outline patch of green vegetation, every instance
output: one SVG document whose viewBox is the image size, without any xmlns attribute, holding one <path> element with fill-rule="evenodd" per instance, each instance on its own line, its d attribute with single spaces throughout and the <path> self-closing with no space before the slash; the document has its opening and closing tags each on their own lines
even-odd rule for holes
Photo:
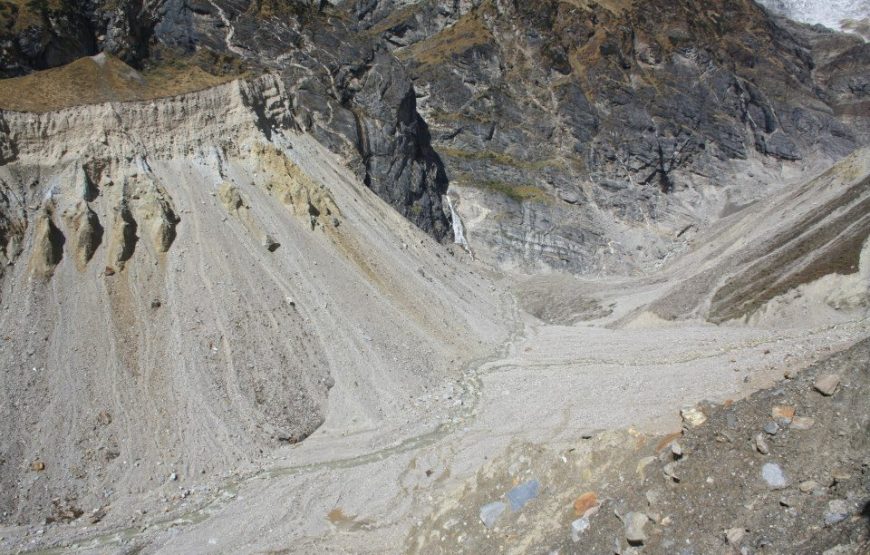
<svg viewBox="0 0 870 555">
<path fill-rule="evenodd" d="M 445 156 L 467 160 L 479 160 L 486 161 L 501 165 L 527 170 L 540 170 L 548 168 L 565 168 L 564 161 L 551 159 L 536 161 L 529 161 L 516 158 L 504 153 L 482 150 L 484 151 L 469 151 L 447 147 L 440 147 L 437 151 Z"/>
<path fill-rule="evenodd" d="M 553 202 L 553 197 L 534 185 L 519 185 L 497 180 L 478 181 L 470 180 L 461 183 L 461 185 L 499 193 L 517 202 L 535 202 L 547 204 Z"/>
</svg>

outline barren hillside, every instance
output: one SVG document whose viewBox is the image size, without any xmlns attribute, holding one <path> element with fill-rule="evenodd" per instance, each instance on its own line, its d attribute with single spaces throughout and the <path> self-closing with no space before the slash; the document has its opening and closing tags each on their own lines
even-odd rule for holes
<svg viewBox="0 0 870 555">
<path fill-rule="evenodd" d="M 870 47 L 859 38 L 786 20 L 751 1 L 547 1 L 535 6 L 500 0 L 232 1 L 0 2 L 0 182 L 0 553 L 813 553 L 863 555 L 870 549 L 868 342 L 870 338 Z"/>
</svg>

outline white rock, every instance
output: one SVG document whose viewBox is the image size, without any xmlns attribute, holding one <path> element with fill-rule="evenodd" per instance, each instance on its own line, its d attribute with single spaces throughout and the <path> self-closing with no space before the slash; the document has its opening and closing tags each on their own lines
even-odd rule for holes
<svg viewBox="0 0 870 555">
<path fill-rule="evenodd" d="M 573 521 L 571 525 L 571 535 L 572 541 L 576 543 L 580 540 L 582 534 L 590 527 L 590 523 L 588 518 L 584 517 Z"/>
<path fill-rule="evenodd" d="M 741 542 L 745 536 L 745 528 L 732 528 L 725 531 L 726 541 L 733 547 L 738 547 Z"/>
<path fill-rule="evenodd" d="M 762 477 L 771 489 L 781 489 L 787 487 L 788 481 L 782 469 L 778 464 L 772 463 L 766 463 L 762 468 Z"/>
<path fill-rule="evenodd" d="M 699 427 L 705 423 L 707 419 L 706 415 L 696 407 L 688 407 L 681 410 L 680 414 L 684 422 L 693 428 Z"/>
<path fill-rule="evenodd" d="M 840 376 L 833 374 L 826 374 L 816 378 L 814 384 L 814 388 L 823 395 L 828 396 L 833 395 L 840 381 Z"/>
<path fill-rule="evenodd" d="M 639 512 L 631 512 L 625 515 L 624 521 L 626 538 L 631 545 L 642 545 L 647 539 L 644 528 L 649 521 L 647 514 Z"/>
</svg>

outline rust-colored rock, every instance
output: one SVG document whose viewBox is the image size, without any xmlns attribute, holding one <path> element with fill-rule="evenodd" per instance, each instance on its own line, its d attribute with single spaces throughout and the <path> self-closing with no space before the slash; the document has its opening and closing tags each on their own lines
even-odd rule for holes
<svg viewBox="0 0 870 555">
<path fill-rule="evenodd" d="M 771 412 L 771 416 L 775 419 L 785 419 L 790 421 L 794 418 L 796 410 L 793 406 L 785 405 L 777 405 L 772 408 Z"/>
<path fill-rule="evenodd" d="M 592 509 L 598 505 L 598 498 L 596 492 L 586 492 L 578 497 L 574 502 L 573 506 L 575 515 L 579 517 L 586 515 L 588 511 Z"/>
</svg>

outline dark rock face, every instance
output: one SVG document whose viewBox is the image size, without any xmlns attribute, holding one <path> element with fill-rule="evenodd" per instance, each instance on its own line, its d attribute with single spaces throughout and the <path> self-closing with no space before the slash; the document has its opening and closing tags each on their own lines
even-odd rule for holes
<svg viewBox="0 0 870 555">
<path fill-rule="evenodd" d="M 343 14 L 323 1 L 295 0 L 165 0 L 151 4 L 133 0 L 88 2 L 86 8 L 71 0 L 61 2 L 57 9 L 41 4 L 34 10 L 3 11 L 0 23 L 0 76 L 13 76 L 66 63 L 79 57 L 106 50 L 138 68 L 179 57 L 198 57 L 217 72 L 232 57 L 254 71 L 271 70 L 283 76 L 298 125 L 349 159 L 365 183 L 417 225 L 438 238 L 444 237 L 449 226 L 440 201 L 448 182 L 438 158 L 430 146 L 427 128 L 416 110 L 416 99 L 412 81 L 400 62 L 374 41 L 346 26 Z"/>
<path fill-rule="evenodd" d="M 297 125 L 346 157 L 365 184 L 435 238 L 444 238 L 450 226 L 441 199 L 451 182 L 459 192 L 475 189 L 470 202 L 497 214 L 471 231 L 472 241 L 498 251 L 497 261 L 582 271 L 602 270 L 601 250 L 623 259 L 654 261 L 664 255 L 678 230 L 716 218 L 730 201 L 748 202 L 762 196 L 772 174 L 754 181 L 746 176 L 761 168 L 839 158 L 869 140 L 870 47 L 860 40 L 775 19 L 752 1 L 655 0 L 643 3 L 546 0 L 532 3 L 503 0 L 352 0 L 330 3 L 320 0 L 129 0 L 22 4 L 0 1 L 0 75 L 11 76 L 64 63 L 80 56 L 107 50 L 139 68 L 186 56 L 217 72 L 233 65 L 281 74 Z M 654 239 L 640 240 L 629 232 L 642 223 Z M 631 261 L 615 265 L 622 271 L 637 265 Z"/>
<path fill-rule="evenodd" d="M 232 22 L 233 38 L 227 46 L 251 62 L 279 72 L 291 97 L 297 124 L 336 151 L 346 155 L 365 184 L 417 225 L 437 238 L 444 238 L 449 226 L 441 206 L 441 198 L 447 188 L 447 180 L 438 157 L 430 146 L 426 125 L 417 112 L 415 91 L 411 79 L 402 64 L 374 41 L 346 26 L 344 14 L 322 3 L 301 2 L 296 5 L 279 4 L 278 8 L 268 8 L 262 3 L 236 13 L 224 8 L 224 16 Z M 284 17 L 263 18 L 263 9 L 269 13 L 275 9 Z"/>
<path fill-rule="evenodd" d="M 396 0 L 355 2 L 360 27 L 378 34 L 411 71 L 425 117 L 452 184 L 477 189 L 470 202 L 499 213 L 499 220 L 470 230 L 472 241 L 492 247 L 500 264 L 511 250 L 524 266 L 543 265 L 582 272 L 602 269 L 606 264 L 589 253 L 605 248 L 619 258 L 659 258 L 675 235 L 686 226 L 718 217 L 730 193 L 748 202 L 762 196 L 770 179 L 747 180 L 744 170 L 790 163 L 810 166 L 815 159 L 836 160 L 866 142 L 868 126 L 866 96 L 867 46 L 857 39 L 776 20 L 753 2 L 710 1 L 595 2 L 425 1 L 410 5 Z M 643 223 L 669 239 L 645 244 L 610 226 L 614 221 L 625 230 Z M 489 193 L 527 191 L 530 186 L 543 194 L 506 208 Z M 601 210 L 610 214 L 610 222 L 601 222 Z"/>
</svg>

